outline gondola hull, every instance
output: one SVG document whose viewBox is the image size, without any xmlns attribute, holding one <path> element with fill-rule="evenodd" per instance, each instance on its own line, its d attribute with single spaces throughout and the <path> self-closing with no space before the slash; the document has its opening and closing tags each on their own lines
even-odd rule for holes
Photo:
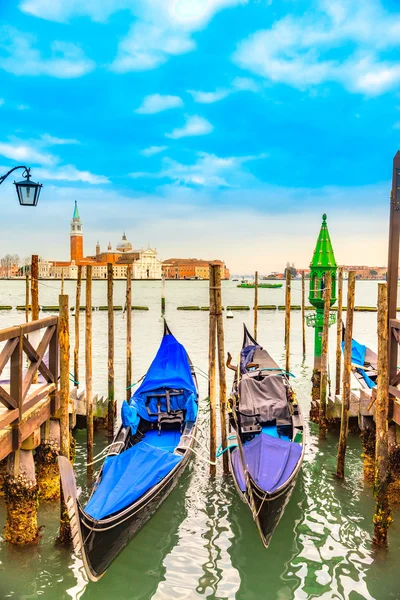
<svg viewBox="0 0 400 600">
<path fill-rule="evenodd" d="M 97 524 L 85 514 L 82 508 L 78 505 L 83 540 L 87 563 L 94 577 L 98 579 L 108 568 L 113 561 L 136 534 L 152 516 L 168 496 L 177 484 L 189 461 L 191 452 L 187 452 L 185 456 L 179 464 L 176 471 L 163 481 L 161 486 L 156 490 L 145 500 L 140 501 L 134 505 L 128 513 L 121 516 L 119 522 L 110 529 L 109 524 L 101 523 Z"/>
<path fill-rule="evenodd" d="M 241 379 L 241 373 L 247 369 L 246 364 L 241 362 L 237 368 L 232 390 L 232 412 L 230 418 L 231 432 L 235 434 L 231 439 L 236 438 L 236 443 L 232 441 L 229 453 L 230 459 L 230 468 L 235 486 L 240 497 L 248 506 L 259 532 L 262 543 L 267 548 L 292 494 L 304 458 L 305 448 L 304 424 L 301 407 L 294 403 L 289 381 L 281 374 L 281 370 L 266 351 L 260 347 L 245 327 L 243 349 L 259 348 L 257 356 L 254 352 L 250 368 L 254 368 L 260 382 L 267 380 L 272 372 L 286 382 L 285 396 L 274 385 L 270 388 L 257 388 L 253 398 L 250 391 L 255 387 L 244 387 L 242 392 L 247 395 L 247 402 L 242 405 L 243 397 L 239 391 L 238 383 Z M 263 412 L 263 402 L 274 402 L 274 391 L 279 399 L 286 398 L 288 412 L 284 417 L 279 413 L 277 419 L 271 419 L 271 413 Z M 251 407 L 248 400 L 252 398 L 259 403 Z M 294 449 L 293 463 L 288 457 Z M 276 452 L 280 452 L 281 460 L 276 458 Z M 269 472 L 274 473 L 271 478 L 266 477 Z M 293 470 L 284 470 L 289 468 L 291 463 Z M 269 416 L 261 421 L 264 414 Z M 278 426 L 284 429 L 279 433 Z M 259 484 L 265 485 L 264 490 Z M 264 365 L 259 363 L 264 360 Z M 274 457 L 269 460 L 268 456 Z"/>
<path fill-rule="evenodd" d="M 111 564 L 124 548 L 152 516 L 178 483 L 192 456 L 191 451 L 187 449 L 182 459 L 169 475 L 147 494 L 132 505 L 124 510 L 119 514 L 105 520 L 95 521 L 82 508 L 77 498 L 77 493 L 72 466 L 66 458 L 59 456 L 59 463 L 64 495 L 71 523 L 74 547 L 77 554 L 81 554 L 88 577 L 93 581 L 98 581 Z M 194 442 L 193 437 L 188 447 L 192 447 Z M 196 430 L 196 425 L 191 433 L 195 436 Z"/>
</svg>

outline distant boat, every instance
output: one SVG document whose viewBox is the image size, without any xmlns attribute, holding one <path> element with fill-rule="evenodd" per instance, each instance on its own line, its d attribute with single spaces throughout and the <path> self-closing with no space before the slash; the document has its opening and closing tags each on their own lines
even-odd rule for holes
<svg viewBox="0 0 400 600">
<path fill-rule="evenodd" d="M 235 282 L 239 281 L 239 279 L 235 278 L 231 280 Z M 399 283 L 400 285 L 400 282 Z"/>
<path fill-rule="evenodd" d="M 269 284 L 264 283 L 260 283 L 256 286 L 259 288 L 281 288 L 283 284 L 267 283 Z M 236 287 L 241 288 L 254 288 L 256 287 L 254 283 L 241 283 Z"/>
<path fill-rule="evenodd" d="M 351 368 L 354 376 L 362 389 L 370 389 L 377 386 L 377 370 L 378 358 L 376 353 L 366 346 L 361 344 L 352 338 Z M 345 327 L 342 323 L 342 351 L 344 352 Z"/>
<path fill-rule="evenodd" d="M 227 316 L 225 317 L 230 319 L 234 317 L 233 312 L 230 310 L 229 309 L 226 315 Z"/>
</svg>

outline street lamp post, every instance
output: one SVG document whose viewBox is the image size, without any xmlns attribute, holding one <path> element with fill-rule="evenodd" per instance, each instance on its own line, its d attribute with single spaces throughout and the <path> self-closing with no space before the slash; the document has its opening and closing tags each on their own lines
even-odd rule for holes
<svg viewBox="0 0 400 600">
<path fill-rule="evenodd" d="M 14 167 L 4 175 L 0 177 L 0 184 L 14 171 L 18 169 L 24 169 L 22 176 L 26 178 L 18 182 L 14 181 L 20 205 L 27 206 L 36 206 L 38 202 L 42 184 L 33 182 L 30 178 L 30 168 L 23 165 L 19 165 Z"/>
</svg>

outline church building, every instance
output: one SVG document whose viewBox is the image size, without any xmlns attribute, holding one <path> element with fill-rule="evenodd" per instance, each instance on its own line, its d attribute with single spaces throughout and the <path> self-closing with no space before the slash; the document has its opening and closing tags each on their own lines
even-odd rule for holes
<svg viewBox="0 0 400 600">
<path fill-rule="evenodd" d="M 157 257 L 157 251 L 149 246 L 145 249 L 133 249 L 124 232 L 121 240 L 113 250 L 110 241 L 106 251 L 101 251 L 100 242 L 97 243 L 94 255 L 84 256 L 84 242 L 82 225 L 76 200 L 73 215 L 70 225 L 70 261 L 47 261 L 39 260 L 39 278 L 61 278 L 63 274 L 66 279 L 76 279 L 79 265 L 83 266 L 83 277 L 85 277 L 85 269 L 86 265 L 92 265 L 92 275 L 94 279 L 107 279 L 107 263 L 113 263 L 114 279 L 125 279 L 127 274 L 127 266 L 132 264 L 132 279 L 161 279 L 162 273 L 162 263 Z"/>
</svg>

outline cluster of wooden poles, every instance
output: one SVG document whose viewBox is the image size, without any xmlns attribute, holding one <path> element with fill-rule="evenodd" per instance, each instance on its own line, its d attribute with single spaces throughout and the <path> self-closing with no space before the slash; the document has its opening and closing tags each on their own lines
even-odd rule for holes
<svg viewBox="0 0 400 600">
<path fill-rule="evenodd" d="M 374 540 L 376 544 L 385 545 L 387 541 L 387 527 L 390 522 L 390 510 L 387 497 L 388 433 L 388 301 L 386 284 L 379 284 L 378 307 L 378 383 L 375 408 L 376 420 L 376 456 L 375 489 L 377 502 Z M 217 368 L 218 364 L 220 422 L 222 451 L 227 449 L 227 398 L 221 280 L 221 266 L 211 262 L 209 270 L 209 387 L 210 409 L 210 474 L 216 474 L 217 437 Z M 340 433 L 338 447 L 336 477 L 343 480 L 344 474 L 349 422 L 352 341 L 355 292 L 355 272 L 350 271 L 348 281 L 347 314 L 344 347 Z M 64 294 L 63 283 L 59 299 L 60 379 L 60 422 L 61 430 L 60 453 L 68 458 L 70 454 L 69 410 L 70 394 L 69 360 L 70 356 L 68 296 Z M 92 268 L 89 264 L 86 268 L 85 340 L 86 420 L 87 434 L 87 473 L 90 481 L 93 477 L 93 413 L 92 358 Z M 319 409 L 319 439 L 326 438 L 329 369 L 328 364 L 329 328 L 331 297 L 331 276 L 326 272 L 324 282 L 324 320 L 322 336 L 321 377 Z M 110 262 L 107 269 L 108 343 L 108 401 L 107 430 L 109 442 L 113 440 L 116 409 L 114 386 L 114 323 L 113 300 L 113 268 Z M 338 290 L 335 393 L 340 395 L 341 387 L 343 281 L 343 269 L 339 268 L 338 277 Z M 79 265 L 75 301 L 75 326 L 74 369 L 73 376 L 75 384 L 79 386 L 80 316 L 82 269 Z M 291 274 L 288 268 L 286 274 L 285 309 L 285 370 L 290 373 L 290 340 Z M 132 314 L 129 308 L 126 312 L 126 398 L 130 399 L 132 383 Z M 38 288 L 38 257 L 33 255 L 31 271 L 31 303 L 33 320 L 39 319 Z M 302 273 L 302 299 L 301 310 L 303 355 L 306 351 L 305 306 L 305 281 Z M 258 272 L 256 272 L 254 294 L 254 339 L 258 338 Z M 132 306 L 132 268 L 128 265 L 126 285 L 126 308 Z M 69 535 L 65 507 L 62 505 L 61 530 L 61 539 L 68 539 Z M 27 275 L 26 300 L 26 320 L 29 314 L 29 279 Z M 165 313 L 165 280 L 162 281 L 161 310 Z M 223 452 L 223 472 L 229 473 L 227 452 Z"/>
</svg>

